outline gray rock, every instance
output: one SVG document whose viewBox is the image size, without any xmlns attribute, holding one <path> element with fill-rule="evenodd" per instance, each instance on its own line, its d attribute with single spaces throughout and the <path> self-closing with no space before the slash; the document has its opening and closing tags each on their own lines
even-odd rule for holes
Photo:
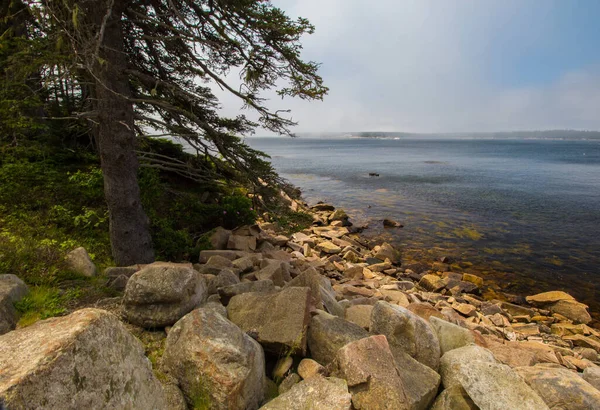
<svg viewBox="0 0 600 410">
<path fill-rule="evenodd" d="M 442 355 L 451 350 L 471 344 L 475 343 L 474 337 L 469 330 L 456 325 L 433 316 L 430 316 L 430 323 L 438 337 L 441 353 Z"/>
<path fill-rule="evenodd" d="M 440 373 L 443 386 L 447 389 L 453 386 L 460 385 L 460 374 L 463 366 L 468 365 L 471 361 L 476 360 L 486 362 L 495 363 L 496 361 L 492 353 L 488 350 L 482 347 L 475 345 L 466 346 L 451 350 L 443 355 L 440 362 Z"/>
<path fill-rule="evenodd" d="M 501 364 L 477 361 L 472 361 L 462 366 L 459 375 L 459 382 L 476 405 L 482 410 L 548 410 L 549 408 L 533 389 L 529 387 L 510 367 Z"/>
<path fill-rule="evenodd" d="M 298 276 L 285 285 L 288 287 L 309 287 L 311 291 L 311 295 L 315 303 L 315 308 L 324 310 L 323 309 L 336 316 L 344 317 L 344 310 L 339 304 L 335 298 L 335 293 L 329 280 L 318 273 L 315 268 L 311 267 L 303 272 Z"/>
<path fill-rule="evenodd" d="M 162 363 L 163 370 L 176 379 L 190 406 L 202 405 L 212 409 L 232 410 L 257 409 L 264 396 L 265 377 L 265 364 L 263 351 L 258 343 L 244 333 L 235 325 L 224 317 L 209 309 L 196 309 L 185 316 L 174 325 L 167 337 Z"/>
<path fill-rule="evenodd" d="M 0 335 L 15 329 L 18 320 L 18 316 L 16 310 L 13 305 L 24 297 L 28 293 L 29 289 L 25 283 L 15 275 L 11 274 L 0 275 Z"/>
<path fill-rule="evenodd" d="M 286 281 L 290 279 L 289 272 L 285 271 L 284 263 L 280 261 L 275 261 L 272 263 L 265 263 L 265 267 L 258 271 L 254 273 L 255 277 L 259 280 L 268 280 L 272 281 L 274 285 L 279 286 L 284 286 Z"/>
<path fill-rule="evenodd" d="M 302 379 L 297 373 L 291 373 L 284 379 L 278 387 L 278 391 L 279 395 L 281 395 L 289 390 L 296 384 L 303 380 Z"/>
<path fill-rule="evenodd" d="M 245 273 L 250 271 L 253 269 L 256 258 L 251 256 L 245 256 L 247 257 L 239 258 L 233 261 L 233 266 L 238 269 L 241 273 Z"/>
<path fill-rule="evenodd" d="M 538 365 L 530 367 L 521 367 L 514 369 L 526 382 L 532 388 L 533 388 L 551 409 L 587 410 L 596 409 L 600 409 L 600 391 L 599 391 L 577 374 L 563 368 L 553 368 L 543 365 Z"/>
<path fill-rule="evenodd" d="M 249 282 L 244 282 L 233 285 L 223 287 L 218 290 L 221 300 L 224 305 L 227 305 L 232 297 L 246 293 L 253 293 L 260 292 L 265 293 L 274 292 L 275 288 L 273 282 L 270 280 L 261 280 L 257 281 Z"/>
<path fill-rule="evenodd" d="M 92 277 L 97 275 L 97 269 L 86 250 L 82 247 L 79 247 L 68 253 L 66 257 L 66 262 L 68 269 L 74 272 L 88 277 Z"/>
<path fill-rule="evenodd" d="M 207 263 L 211 256 L 217 255 L 222 256 L 233 261 L 233 260 L 247 256 L 249 254 L 246 252 L 231 250 L 204 250 L 200 252 L 199 259 L 199 263 Z"/>
<path fill-rule="evenodd" d="M 592 366 L 586 368 L 583 372 L 583 379 L 589 383 L 597 389 L 600 390 L 600 367 Z"/>
<path fill-rule="evenodd" d="M 229 319 L 244 331 L 252 335 L 265 349 L 278 354 L 285 354 L 296 351 L 304 355 L 306 351 L 306 331 L 310 317 L 310 289 L 291 287 L 275 293 L 246 293 L 234 296 L 230 301 L 227 308 Z"/>
<path fill-rule="evenodd" d="M 285 391 L 279 396 L 260 408 L 262 410 L 350 410 L 351 408 L 351 396 L 348 392 L 348 387 L 345 380 L 334 378 L 325 378 L 320 377 L 313 377 L 293 385 L 289 390 Z"/>
<path fill-rule="evenodd" d="M 440 375 L 429 367 L 419 362 L 406 353 L 398 349 L 395 349 L 390 346 L 400 377 L 402 381 L 410 409 L 421 410 L 428 409 L 437 394 L 440 382 Z"/>
<path fill-rule="evenodd" d="M 103 408 L 168 409 L 162 386 L 153 374 L 149 360 L 145 357 L 143 346 L 114 315 L 99 309 L 82 309 L 67 316 L 40 321 L 28 327 L 11 332 L 0 337 L 0 403 L 12 410 L 29 409 L 98 409 Z"/>
<path fill-rule="evenodd" d="M 226 269 L 221 270 L 218 275 L 208 282 L 208 294 L 210 295 L 218 293 L 218 289 L 228 286 L 234 285 L 240 283 L 238 276 L 229 269 L 225 268 Z"/>
<path fill-rule="evenodd" d="M 251 252 L 255 250 L 257 245 L 256 237 L 252 236 L 246 236 L 231 234 L 228 239 L 227 248 L 233 250 L 238 250 L 246 252 Z"/>
<path fill-rule="evenodd" d="M 170 326 L 186 314 L 203 303 L 207 297 L 207 286 L 205 280 L 200 273 L 191 268 L 190 264 L 178 264 L 157 262 L 149 265 L 132 275 L 127 284 L 123 298 L 124 306 L 124 313 L 128 321 L 139 326 L 150 328 Z"/>
<path fill-rule="evenodd" d="M 347 381 L 352 398 L 352 402 L 355 409 L 387 409 L 401 410 L 410 408 L 410 404 L 392 354 L 385 336 L 377 335 L 352 342 L 339 349 L 333 362 L 328 366 L 332 376 L 343 378 Z"/>
<path fill-rule="evenodd" d="M 221 227 L 217 227 L 211 235 L 209 240 L 213 249 L 218 250 L 223 250 L 227 249 L 228 240 L 230 235 L 231 235 L 231 231 L 225 229 Z"/>
<path fill-rule="evenodd" d="M 371 317 L 370 332 L 376 334 L 382 334 L 386 336 L 393 352 L 397 349 L 406 353 L 420 362 L 436 371 L 439 367 L 440 347 L 436 334 L 425 320 L 407 309 L 400 306 L 392 305 L 386 302 L 380 301 L 374 305 Z"/>
<path fill-rule="evenodd" d="M 471 399 L 461 385 L 457 385 L 444 390 L 437 398 L 430 410 L 480 410 Z"/>
<path fill-rule="evenodd" d="M 345 319 L 365 329 L 365 330 L 369 330 L 371 321 L 371 315 L 373 310 L 373 306 L 369 305 L 351 305 L 346 309 L 345 314 Z"/>
<path fill-rule="evenodd" d="M 368 332 L 360 326 L 335 316 L 323 312 L 311 318 L 308 330 L 308 345 L 312 358 L 321 364 L 326 365 L 332 360 L 339 349 L 349 343 L 369 336 Z"/>
</svg>

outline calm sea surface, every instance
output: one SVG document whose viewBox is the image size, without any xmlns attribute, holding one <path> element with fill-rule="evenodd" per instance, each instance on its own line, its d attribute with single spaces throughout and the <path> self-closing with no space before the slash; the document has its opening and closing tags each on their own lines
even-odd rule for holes
<svg viewBox="0 0 600 410">
<path fill-rule="evenodd" d="M 370 223 L 366 235 L 381 237 L 401 247 L 407 263 L 418 261 L 428 262 L 443 255 L 451 256 L 462 270 L 483 275 L 505 290 L 520 294 L 530 294 L 540 290 L 563 289 L 590 305 L 595 314 L 600 312 L 600 141 L 515 140 L 349 139 L 292 139 L 283 138 L 253 138 L 246 140 L 250 145 L 269 154 L 275 167 L 283 177 L 302 189 L 305 199 L 311 204 L 321 200 L 345 209 L 355 223 Z M 403 229 L 381 229 L 382 218 L 392 218 L 405 224 Z M 368 177 L 370 172 L 380 173 L 380 177 Z"/>
</svg>

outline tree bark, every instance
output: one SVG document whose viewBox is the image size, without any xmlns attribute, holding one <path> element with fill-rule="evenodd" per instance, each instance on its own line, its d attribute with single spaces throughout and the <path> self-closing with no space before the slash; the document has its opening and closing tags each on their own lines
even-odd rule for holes
<svg viewBox="0 0 600 410">
<path fill-rule="evenodd" d="M 98 144 L 104 181 L 104 190 L 109 212 L 110 228 L 110 237 L 113 257 L 117 265 L 124 266 L 141 263 L 149 263 L 154 261 L 154 252 L 151 238 L 148 218 L 142 207 L 140 192 L 137 176 L 138 168 L 138 161 L 135 153 L 136 141 L 133 104 L 128 99 L 131 95 L 128 78 L 124 73 L 127 66 L 127 57 L 124 51 L 120 5 L 121 1 L 114 1 L 115 6 L 106 22 L 99 62 L 93 62 L 95 69 L 98 122 L 97 130 Z M 99 14 L 97 22 L 101 25 L 106 7 L 90 12 Z M 91 3 L 105 4 L 104 0 Z"/>
</svg>

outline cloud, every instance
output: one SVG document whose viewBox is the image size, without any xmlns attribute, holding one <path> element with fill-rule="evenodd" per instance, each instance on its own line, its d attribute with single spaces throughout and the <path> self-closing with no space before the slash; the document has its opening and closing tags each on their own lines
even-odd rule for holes
<svg viewBox="0 0 600 410">
<path fill-rule="evenodd" d="M 307 17 L 317 28 L 316 34 L 303 38 L 304 58 L 322 62 L 321 72 L 330 91 L 324 102 L 282 101 L 269 92 L 270 104 L 275 109 L 292 109 L 294 119 L 299 122 L 296 132 L 393 131 L 428 132 L 491 131 L 525 129 L 566 128 L 600 129 L 600 119 L 596 110 L 600 105 L 600 66 L 592 65 L 566 70 L 544 81 L 521 81 L 511 76 L 522 68 L 514 65 L 526 60 L 523 56 L 538 48 L 552 48 L 553 20 L 560 11 L 555 9 L 554 3 L 536 3 L 516 1 L 491 2 L 416 0 L 381 0 L 374 2 L 351 0 L 273 0 L 274 4 L 287 11 L 289 15 Z M 241 105 L 235 98 L 219 92 L 225 114 L 236 115 Z M 533 70 L 531 61 L 521 69 Z"/>
</svg>

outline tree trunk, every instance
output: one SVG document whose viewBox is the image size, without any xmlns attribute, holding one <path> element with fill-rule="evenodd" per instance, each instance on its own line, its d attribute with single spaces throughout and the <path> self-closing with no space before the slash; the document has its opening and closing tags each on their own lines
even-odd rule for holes
<svg viewBox="0 0 600 410">
<path fill-rule="evenodd" d="M 127 56 L 124 52 L 121 16 L 119 1 L 115 1 L 115 7 L 107 21 L 104 33 L 104 40 L 100 51 L 101 63 L 95 63 L 97 109 L 99 123 L 97 127 L 98 144 L 104 181 L 104 190 L 109 212 L 110 228 L 110 237 L 113 257 L 117 265 L 123 266 L 141 263 L 149 263 L 154 261 L 154 253 L 149 226 L 149 221 L 142 207 L 139 186 L 137 177 L 138 163 L 135 152 L 136 144 L 133 104 L 128 99 L 131 94 L 128 79 L 124 72 L 127 65 Z M 95 11 L 100 19 L 104 17 L 105 7 Z M 104 1 L 94 2 L 104 4 Z"/>
</svg>

